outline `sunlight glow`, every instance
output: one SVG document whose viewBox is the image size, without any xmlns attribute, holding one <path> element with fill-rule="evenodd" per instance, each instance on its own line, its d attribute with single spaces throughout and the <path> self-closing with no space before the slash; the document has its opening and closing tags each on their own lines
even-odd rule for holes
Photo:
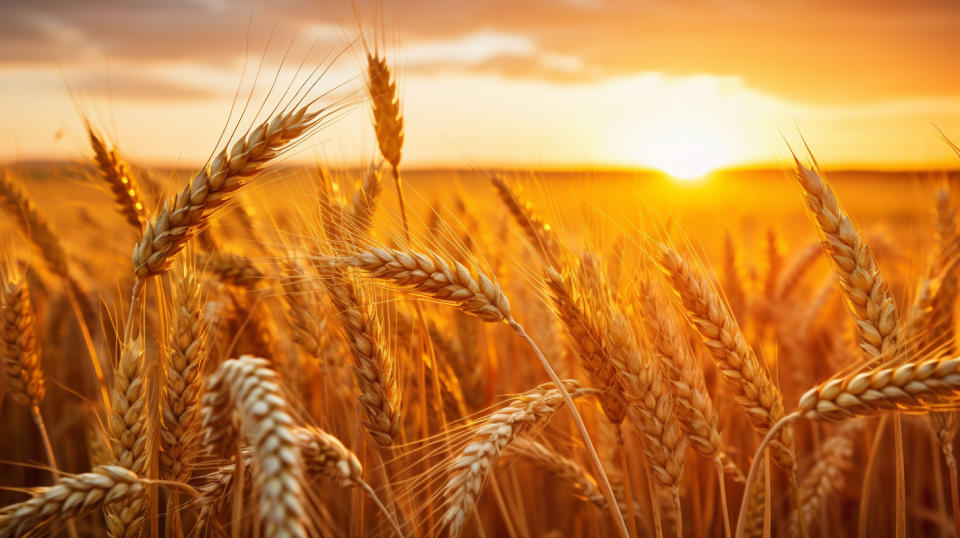
<svg viewBox="0 0 960 538">
<path fill-rule="evenodd" d="M 719 168 L 729 164 L 728 146 L 706 131 L 686 130 L 676 130 L 647 140 L 642 149 L 642 162 L 661 171 L 679 180 L 688 181 L 697 179 Z"/>
</svg>

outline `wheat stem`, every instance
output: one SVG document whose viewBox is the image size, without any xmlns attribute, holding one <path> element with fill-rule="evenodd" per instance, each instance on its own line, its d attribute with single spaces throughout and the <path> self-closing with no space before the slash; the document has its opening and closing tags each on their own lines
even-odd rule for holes
<svg viewBox="0 0 960 538">
<path fill-rule="evenodd" d="M 785 416 L 772 425 L 755 451 L 754 458 L 749 470 L 744 487 L 744 493 L 741 503 L 735 536 L 735 538 L 743 538 L 744 534 L 749 496 L 754 481 L 758 470 L 758 463 L 764 459 L 761 455 L 767 447 L 773 440 L 778 431 L 799 419 L 802 415 L 797 411 Z"/>
<path fill-rule="evenodd" d="M 553 383 L 556 385 L 571 413 L 577 428 L 599 477 L 603 492 L 609 506 L 610 513 L 614 518 L 621 536 L 625 538 L 630 538 L 622 514 L 619 509 L 612 487 L 584 423 L 569 393 L 548 361 L 536 344 L 520 324 L 510 319 L 509 325 L 520 337 L 524 339 L 534 352 Z"/>
</svg>

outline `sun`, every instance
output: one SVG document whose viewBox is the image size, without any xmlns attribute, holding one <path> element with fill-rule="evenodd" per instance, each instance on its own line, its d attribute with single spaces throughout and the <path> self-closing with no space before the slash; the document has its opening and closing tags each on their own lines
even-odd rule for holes
<svg viewBox="0 0 960 538">
<path fill-rule="evenodd" d="M 663 131 L 647 138 L 641 145 L 639 160 L 645 165 L 659 170 L 680 181 L 691 181 L 701 178 L 718 169 L 730 164 L 729 143 L 724 137 L 705 129 L 676 129 L 669 131 Z"/>
</svg>

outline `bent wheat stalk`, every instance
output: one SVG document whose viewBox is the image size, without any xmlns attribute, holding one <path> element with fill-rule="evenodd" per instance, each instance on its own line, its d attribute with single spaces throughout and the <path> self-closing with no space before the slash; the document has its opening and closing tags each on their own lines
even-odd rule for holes
<svg viewBox="0 0 960 538">
<path fill-rule="evenodd" d="M 759 455 L 771 442 L 780 429 L 801 418 L 817 421 L 837 422 L 860 417 L 877 415 L 889 412 L 908 412 L 925 413 L 936 406 L 955 405 L 960 399 L 960 357 L 948 357 L 877 368 L 863 372 L 856 372 L 828 381 L 809 390 L 800 399 L 797 410 L 784 417 L 771 427 L 757 449 L 744 490 L 749 491 L 757 470 Z M 736 537 L 742 536 L 745 513 L 741 508 Z"/>
<path fill-rule="evenodd" d="M 584 422 L 558 375 L 537 345 L 520 324 L 512 318 L 510 305 L 498 283 L 477 270 L 476 275 L 461 264 L 455 262 L 453 270 L 450 264 L 438 256 L 406 251 L 375 249 L 352 256 L 336 258 L 321 258 L 321 262 L 338 266 L 347 265 L 359 267 L 376 277 L 390 281 L 410 292 L 455 305 L 462 311 L 478 317 L 486 322 L 506 322 L 530 347 L 566 402 L 582 439 L 600 478 L 611 512 L 623 537 L 629 536 L 624 519 L 617 506 L 616 498 Z"/>
<path fill-rule="evenodd" d="M 482 489 L 505 447 L 521 434 L 546 423 L 565 402 L 563 394 L 555 385 L 543 385 L 516 397 L 503 408 L 494 413 L 477 426 L 472 439 L 449 468 L 451 476 L 444 487 L 446 506 L 440 525 L 447 528 L 451 537 L 457 537 L 462 533 L 464 522 L 474 507 Z M 569 398 L 580 397 L 593 391 L 579 386 L 573 381 L 567 380 Z"/>
</svg>

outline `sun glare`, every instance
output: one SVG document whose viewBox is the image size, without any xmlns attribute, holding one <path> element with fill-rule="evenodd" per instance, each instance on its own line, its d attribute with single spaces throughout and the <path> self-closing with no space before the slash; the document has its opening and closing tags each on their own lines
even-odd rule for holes
<svg viewBox="0 0 960 538">
<path fill-rule="evenodd" d="M 729 153 L 725 153 L 727 145 L 722 138 L 705 131 L 698 131 L 690 129 L 663 133 L 646 141 L 641 151 L 642 163 L 661 171 L 680 181 L 691 181 L 701 178 L 719 168 L 729 164 Z"/>
</svg>

